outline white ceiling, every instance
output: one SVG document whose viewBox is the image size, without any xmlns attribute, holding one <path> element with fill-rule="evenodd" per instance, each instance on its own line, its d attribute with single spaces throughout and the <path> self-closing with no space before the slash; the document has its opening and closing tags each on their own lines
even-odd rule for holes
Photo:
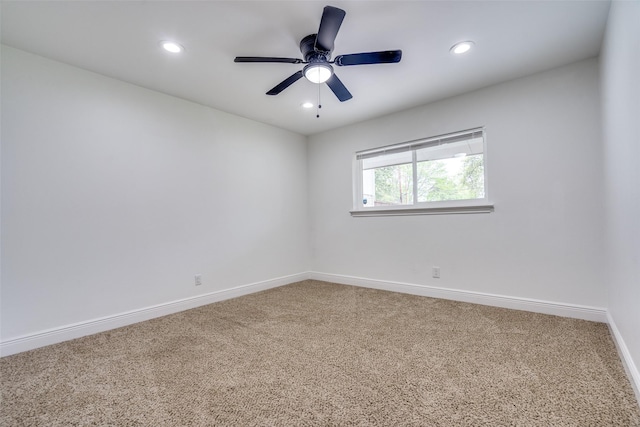
<svg viewBox="0 0 640 427">
<path fill-rule="evenodd" d="M 2 43 L 108 76 L 306 135 L 387 114 L 598 55 L 605 28 L 609 1 L 277 1 L 2 1 L 1 5 Z M 345 9 L 346 16 L 336 40 L 333 55 L 383 50 L 402 49 L 403 57 L 401 63 L 344 67 L 335 67 L 336 73 L 353 95 L 353 99 L 341 104 L 326 85 L 319 86 L 322 105 L 318 119 L 315 110 L 304 110 L 300 106 L 303 101 L 317 102 L 318 87 L 303 78 L 277 96 L 268 96 L 264 93 L 303 66 L 292 64 L 238 64 L 233 62 L 234 56 L 276 56 L 301 58 L 298 43 L 304 36 L 317 32 L 323 8 L 327 4 Z M 168 39 L 177 41 L 187 48 L 179 57 L 162 52 L 158 42 Z M 475 40 L 475 49 L 462 57 L 448 53 L 452 44 L 464 40 Z"/>
</svg>

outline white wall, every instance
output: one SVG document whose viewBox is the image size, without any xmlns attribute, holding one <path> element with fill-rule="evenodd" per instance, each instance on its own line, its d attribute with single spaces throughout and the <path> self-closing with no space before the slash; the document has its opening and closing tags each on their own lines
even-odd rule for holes
<svg viewBox="0 0 640 427">
<path fill-rule="evenodd" d="M 219 290 L 308 271 L 308 227 L 306 199 L 306 141 L 305 137 L 6 47 L 2 48 L 2 230 L 1 335 L 3 340 Z M 194 287 L 194 274 L 202 274 L 204 285 Z"/>
<path fill-rule="evenodd" d="M 591 59 L 374 120 L 312 136 L 309 140 L 309 203 L 312 268 L 317 272 L 423 285 L 605 308 L 606 298 L 603 283 L 602 168 L 600 134 L 599 72 L 597 59 Z M 354 218 L 348 213 L 352 206 L 352 160 L 354 151 L 476 127 L 486 125 L 489 198 L 495 205 L 495 212 L 489 214 Z M 441 279 L 431 279 L 431 266 L 441 267 Z"/>
<path fill-rule="evenodd" d="M 602 90 L 605 187 L 606 235 L 606 283 L 608 287 L 608 307 L 610 315 L 625 343 L 635 367 L 630 367 L 635 378 L 636 386 L 640 388 L 640 375 L 637 370 L 640 365 L 640 174 L 638 165 L 640 151 L 640 2 L 613 1 L 611 8 L 602 53 Z"/>
<path fill-rule="evenodd" d="M 9 48 L 2 47 L 2 231 L 1 335 L 3 340 L 210 292 L 312 270 L 319 272 L 606 308 L 604 280 L 603 177 L 600 137 L 599 63 L 592 59 L 367 122 L 305 138 L 301 136 Z M 352 155 L 358 150 L 482 125 L 486 126 L 488 138 L 489 197 L 496 205 L 494 214 L 352 218 Z M 621 297 L 612 300 L 625 333 L 632 337 L 631 291 L 620 285 Z M 609 216 L 623 213 L 630 201 L 619 200 Z M 431 279 L 431 266 L 441 266 L 442 279 Z M 204 285 L 195 288 L 192 275 L 203 273 Z M 628 239 L 617 248 L 636 247 Z"/>
</svg>

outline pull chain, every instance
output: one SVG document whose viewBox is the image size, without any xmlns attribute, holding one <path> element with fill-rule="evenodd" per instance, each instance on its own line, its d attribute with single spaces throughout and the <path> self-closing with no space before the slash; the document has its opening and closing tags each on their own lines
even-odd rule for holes
<svg viewBox="0 0 640 427">
<path fill-rule="evenodd" d="M 319 109 L 323 108 L 322 107 L 321 105 L 320 88 L 320 84 L 318 84 L 318 98 L 317 109 L 317 113 L 316 117 L 318 118 L 320 117 L 319 113 Z"/>
</svg>

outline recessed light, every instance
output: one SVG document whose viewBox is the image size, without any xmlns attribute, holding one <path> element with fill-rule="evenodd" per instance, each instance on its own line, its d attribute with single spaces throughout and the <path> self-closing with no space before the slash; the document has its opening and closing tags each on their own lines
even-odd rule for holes
<svg viewBox="0 0 640 427">
<path fill-rule="evenodd" d="M 184 51 L 184 47 L 181 45 L 175 42 L 169 41 L 163 41 L 162 40 L 161 45 L 166 51 L 173 53 L 180 53 L 180 52 Z"/>
<path fill-rule="evenodd" d="M 313 107 L 314 105 L 313 103 L 309 102 L 304 102 L 301 106 L 306 109 L 309 109 Z"/>
<path fill-rule="evenodd" d="M 459 152 L 461 153 L 457 153 L 452 156 L 455 158 L 463 158 L 467 156 L 466 152 Z"/>
<path fill-rule="evenodd" d="M 474 43 L 473 41 L 465 41 L 457 43 L 450 48 L 450 52 L 456 54 L 462 54 L 467 52 L 473 47 Z"/>
</svg>

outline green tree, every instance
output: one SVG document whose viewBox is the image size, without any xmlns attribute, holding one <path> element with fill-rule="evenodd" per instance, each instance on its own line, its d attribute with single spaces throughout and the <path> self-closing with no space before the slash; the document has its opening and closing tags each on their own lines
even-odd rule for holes
<svg viewBox="0 0 640 427">
<path fill-rule="evenodd" d="M 460 180 L 462 191 L 468 199 L 476 198 L 480 198 L 484 197 L 484 165 L 483 154 L 475 155 L 465 157 L 463 163 L 463 167 Z"/>
<path fill-rule="evenodd" d="M 438 160 L 418 162 L 417 166 L 418 184 L 418 202 L 449 200 L 456 199 L 459 192 L 459 186 L 455 178 L 448 173 L 445 162 Z"/>
<path fill-rule="evenodd" d="M 467 156 L 463 159 L 452 158 L 417 162 L 417 190 L 418 202 L 425 202 L 468 199 L 480 198 L 484 197 L 484 167 L 483 154 Z M 390 205 L 413 204 L 413 172 L 411 163 L 391 166 L 375 168 L 375 199 L 376 205 Z"/>
<path fill-rule="evenodd" d="M 409 204 L 413 203 L 413 176 L 411 164 L 404 164 L 377 168 L 375 170 L 375 195 L 376 205 L 388 205 Z"/>
</svg>

